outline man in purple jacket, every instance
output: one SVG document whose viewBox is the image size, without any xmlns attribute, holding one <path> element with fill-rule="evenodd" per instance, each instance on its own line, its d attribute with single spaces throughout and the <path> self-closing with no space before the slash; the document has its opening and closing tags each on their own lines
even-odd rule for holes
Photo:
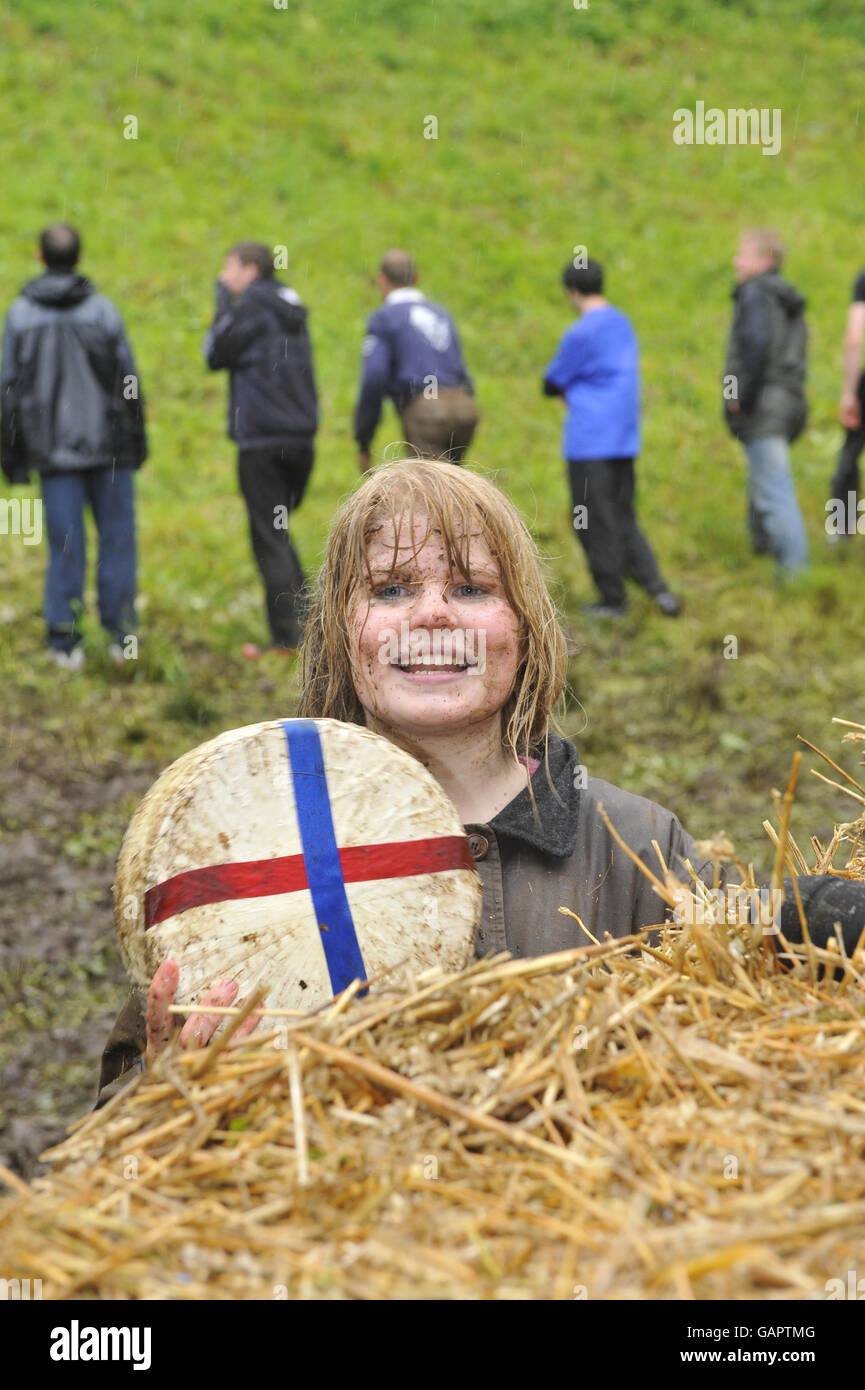
<svg viewBox="0 0 865 1390">
<path fill-rule="evenodd" d="M 479 421 L 471 380 L 463 360 L 459 339 L 454 323 L 445 309 L 429 300 L 416 288 L 417 274 L 411 255 L 401 250 L 390 250 L 383 258 L 375 281 L 385 303 L 369 318 L 364 342 L 360 390 L 354 416 L 354 430 L 362 473 L 370 471 L 370 448 L 386 395 L 390 397 L 401 417 L 403 438 L 420 457 L 439 458 L 461 464 Z"/>
</svg>

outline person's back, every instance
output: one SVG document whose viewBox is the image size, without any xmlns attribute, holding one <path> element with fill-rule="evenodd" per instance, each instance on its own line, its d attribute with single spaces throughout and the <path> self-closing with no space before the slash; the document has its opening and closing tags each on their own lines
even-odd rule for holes
<svg viewBox="0 0 865 1390">
<path fill-rule="evenodd" d="M 563 390 L 568 412 L 564 427 L 564 452 L 567 459 L 635 458 L 640 452 L 640 388 L 638 343 L 631 321 L 621 310 L 608 303 L 583 314 L 567 331 L 560 346 L 563 363 L 572 363 L 574 371 Z"/>
<path fill-rule="evenodd" d="M 856 277 L 848 310 L 843 346 L 841 398 L 839 404 L 839 418 L 844 430 L 844 439 L 830 487 L 830 497 L 826 504 L 827 518 L 825 523 L 828 542 L 836 544 L 843 538 L 849 540 L 859 532 L 859 520 L 861 507 L 859 458 L 865 445 L 865 371 L 861 368 L 865 343 L 865 268 Z"/>
<path fill-rule="evenodd" d="M 228 368 L 230 375 L 228 434 L 243 449 L 263 449 L 312 438 L 318 426 L 318 409 L 311 344 L 307 327 L 308 312 L 295 291 L 272 278 L 258 276 L 249 283 L 230 310 L 227 298 L 222 305 L 223 314 L 231 314 L 230 325 L 221 326 L 218 312 L 207 353 L 208 365 L 213 369 Z"/>
<path fill-rule="evenodd" d="M 4 350 L 3 412 L 9 411 L 4 456 L 10 476 L 34 469 L 42 474 L 108 466 L 136 467 L 147 457 L 138 386 L 131 362 L 118 348 L 123 338 L 122 320 L 112 301 L 98 292 L 90 280 L 72 270 L 49 270 L 28 282 L 10 308 L 6 323 L 7 344 L 15 343 L 14 361 Z"/>
<path fill-rule="evenodd" d="M 573 525 L 599 592 L 600 602 L 582 606 L 587 617 L 622 617 L 627 609 L 625 578 L 632 577 L 653 599 L 665 616 L 677 616 L 682 604 L 668 589 L 650 545 L 637 523 L 635 508 L 635 461 L 640 451 L 640 385 L 638 341 L 628 315 L 609 303 L 604 294 L 604 274 L 602 265 L 590 257 L 584 267 L 571 262 L 563 270 L 562 283 L 579 317 L 562 335 L 555 355 L 544 372 L 543 389 L 546 395 L 563 397 L 566 409 L 562 435 L 562 454 L 567 465 L 573 506 Z"/>
<path fill-rule="evenodd" d="M 777 578 L 784 579 L 808 566 L 808 540 L 791 470 L 789 444 L 802 432 L 808 413 L 804 387 L 807 347 L 804 297 L 779 274 L 784 257 L 783 241 L 773 229 L 751 229 L 742 235 L 734 261 L 737 283 L 733 291 L 734 309 L 724 368 L 724 416 L 730 432 L 743 444 L 748 460 L 748 524 L 755 553 L 770 553 L 777 562 Z"/>
<path fill-rule="evenodd" d="M 736 437 L 746 440 L 772 435 L 782 435 L 791 442 L 802 432 L 807 416 L 805 385 L 807 358 L 807 332 L 804 296 L 773 268 L 751 276 L 738 285 L 734 293 L 734 315 L 724 375 L 736 377 L 740 412 L 728 413 L 728 422 Z"/>
<path fill-rule="evenodd" d="M 301 563 L 288 534 L 287 517 L 301 502 L 314 464 L 314 438 L 318 423 L 317 393 L 306 309 L 295 291 L 275 280 L 272 253 L 264 243 L 243 240 L 230 249 L 216 286 L 216 314 L 205 341 L 205 355 L 209 368 L 229 370 L 228 435 L 237 444 L 239 484 L 246 503 L 252 547 L 264 583 L 272 652 L 293 653 L 302 635 L 304 578 Z M 252 660 L 262 656 L 262 647 L 251 642 L 244 645 L 243 654 Z"/>
<path fill-rule="evenodd" d="M 458 332 L 448 311 L 416 289 L 417 271 L 407 252 L 392 250 L 382 260 L 376 282 L 384 302 L 368 319 L 364 338 L 361 383 L 353 421 L 362 470 L 368 469 L 371 441 L 379 422 L 384 398 L 389 396 L 400 416 L 404 438 L 420 457 L 446 457 L 453 462 L 462 462 L 479 420 L 472 382 L 464 362 Z"/>
<path fill-rule="evenodd" d="M 400 410 L 422 392 L 429 378 L 434 377 L 440 389 L 468 385 L 470 381 L 463 363 L 457 331 L 450 314 L 440 305 L 428 299 L 417 289 L 411 287 L 394 291 L 368 321 L 367 337 L 386 340 L 391 354 L 391 375 L 394 403 Z"/>
<path fill-rule="evenodd" d="M 100 613 L 116 659 L 127 654 L 126 639 L 135 629 L 135 560 L 133 474 L 147 456 L 140 383 L 118 308 L 76 269 L 81 249 L 79 234 L 60 222 L 44 230 L 40 244 L 45 273 L 26 283 L 5 317 L 0 385 L 2 412 L 0 455 L 4 472 L 11 483 L 26 483 L 33 470 L 40 474 L 51 558 L 46 582 L 45 605 L 49 650 L 60 664 L 80 666 L 83 656 L 80 627 L 85 567 L 84 506 L 91 505 L 99 534 L 100 558 L 97 573 Z"/>
</svg>

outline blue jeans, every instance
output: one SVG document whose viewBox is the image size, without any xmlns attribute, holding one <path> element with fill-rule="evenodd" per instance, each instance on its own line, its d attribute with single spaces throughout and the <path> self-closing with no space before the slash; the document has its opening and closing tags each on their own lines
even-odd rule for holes
<svg viewBox="0 0 865 1390">
<path fill-rule="evenodd" d="M 99 536 L 99 551 L 96 575 L 100 619 L 114 641 L 122 644 L 125 635 L 135 632 L 137 624 L 135 609 L 136 569 L 133 470 L 108 467 L 42 476 L 41 483 L 50 555 L 45 587 L 44 612 L 49 647 L 68 652 L 80 641 L 80 620 L 83 609 L 86 554 L 84 507 L 90 503 Z"/>
<path fill-rule="evenodd" d="M 806 529 L 797 498 L 791 469 L 788 442 L 783 436 L 765 436 L 744 444 L 749 464 L 749 524 L 755 550 L 771 552 L 781 570 L 792 573 L 806 569 L 810 560 Z"/>
</svg>

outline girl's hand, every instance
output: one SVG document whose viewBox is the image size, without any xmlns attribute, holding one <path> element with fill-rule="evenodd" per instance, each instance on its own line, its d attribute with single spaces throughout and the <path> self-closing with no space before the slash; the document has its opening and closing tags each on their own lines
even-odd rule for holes
<svg viewBox="0 0 865 1390">
<path fill-rule="evenodd" d="M 155 974 L 149 989 L 146 1011 L 146 1062 L 149 1067 L 173 1037 L 176 1016 L 169 1011 L 174 1002 L 179 980 L 179 966 L 171 959 L 164 961 Z M 181 1027 L 179 1041 L 181 1047 L 190 1050 L 206 1046 L 222 1021 L 222 1016 L 196 1014 L 189 1017 Z M 230 1006 L 236 998 L 238 986 L 235 980 L 225 979 L 216 982 L 201 995 L 197 1003 L 221 1008 Z M 244 1022 L 235 1034 L 236 1038 L 246 1037 L 258 1025 L 258 1016 L 252 1016 Z"/>
</svg>

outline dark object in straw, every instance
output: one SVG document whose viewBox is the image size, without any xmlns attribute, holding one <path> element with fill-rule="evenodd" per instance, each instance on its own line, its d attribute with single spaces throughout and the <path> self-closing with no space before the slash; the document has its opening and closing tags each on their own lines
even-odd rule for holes
<svg viewBox="0 0 865 1390">
<path fill-rule="evenodd" d="M 839 930 L 846 956 L 853 956 L 865 928 L 865 882 L 850 880 L 844 877 L 821 875 L 801 877 L 798 884 L 802 905 L 806 915 L 809 936 L 814 945 L 826 948 L 830 942 L 836 945 Z M 785 880 L 786 897 L 780 915 L 781 932 L 790 944 L 802 944 L 804 939 L 801 923 L 790 880 Z M 779 959 L 786 965 L 792 964 L 791 956 L 779 950 Z M 843 971 L 837 966 L 833 975 L 838 979 Z"/>
</svg>

